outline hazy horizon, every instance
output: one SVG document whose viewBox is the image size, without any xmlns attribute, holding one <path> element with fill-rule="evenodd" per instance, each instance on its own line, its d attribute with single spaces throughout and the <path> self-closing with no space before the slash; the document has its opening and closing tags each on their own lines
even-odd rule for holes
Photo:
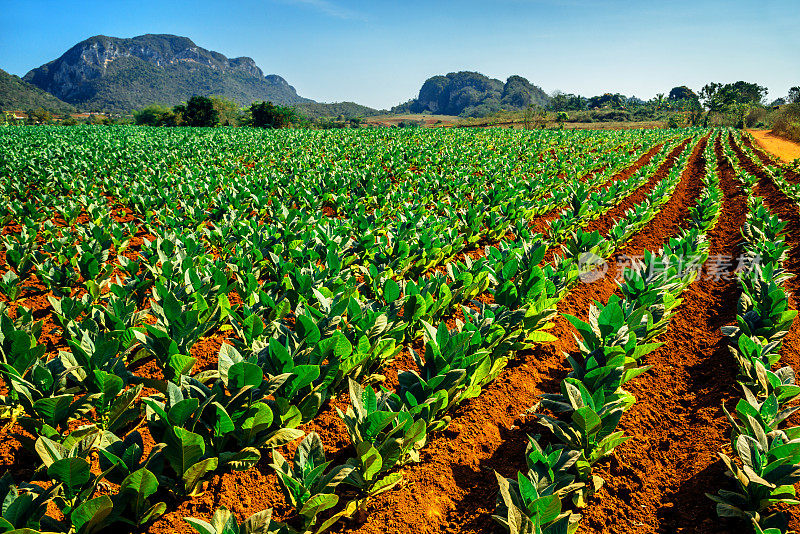
<svg viewBox="0 0 800 534">
<path fill-rule="evenodd" d="M 251 0 L 223 6 L 209 1 L 160 3 L 149 0 L 108 3 L 87 0 L 68 3 L 45 1 L 9 1 L 0 24 L 0 68 L 19 76 L 58 57 L 80 41 L 99 34 L 125 38 L 148 33 L 167 33 L 189 37 L 199 46 L 233 57 L 250 56 L 266 74 L 279 74 L 295 87 L 299 95 L 323 102 L 352 101 L 383 110 L 416 97 L 422 82 L 431 76 L 461 70 L 476 71 L 501 80 L 518 73 L 551 94 L 555 89 L 589 96 L 611 91 L 646 99 L 682 84 L 697 90 L 708 82 L 752 81 L 769 87 L 768 101 L 786 95 L 790 86 L 800 85 L 800 34 L 794 27 L 800 11 L 800 3 L 794 0 L 670 1 L 657 4 L 611 0 L 500 0 L 490 4 L 474 2 L 368 2 L 325 0 Z"/>
</svg>

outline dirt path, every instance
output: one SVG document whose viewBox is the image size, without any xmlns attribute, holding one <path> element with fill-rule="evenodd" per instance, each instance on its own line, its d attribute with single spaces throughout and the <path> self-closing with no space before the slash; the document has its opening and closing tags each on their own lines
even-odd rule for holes
<svg viewBox="0 0 800 534">
<path fill-rule="evenodd" d="M 764 130 L 747 130 L 756 140 L 761 147 L 771 153 L 777 156 L 785 162 L 790 163 L 796 159 L 800 158 L 800 143 L 795 142 L 785 139 L 774 134 L 770 131 Z"/>
<path fill-rule="evenodd" d="M 763 165 L 774 165 L 776 164 L 758 143 L 753 143 L 748 137 L 744 136 L 742 141 L 744 145 L 752 149 Z M 783 169 L 786 180 L 794 184 L 800 183 L 800 172 L 788 168 L 784 166 Z"/>
<path fill-rule="evenodd" d="M 455 414 L 450 427 L 423 450 L 421 464 L 404 468 L 404 487 L 378 497 L 370 504 L 368 521 L 354 532 L 364 533 L 412 532 L 416 534 L 445 532 L 474 533 L 495 532 L 496 528 L 490 516 L 494 512 L 497 489 L 493 469 L 508 477 L 524 467 L 525 434 L 534 432 L 525 422 L 524 411 L 535 404 L 540 393 L 555 391 L 566 372 L 562 352 L 574 350 L 573 328 L 560 316 L 552 332 L 559 340 L 554 344 L 519 354 L 502 375 L 478 398 L 465 405 Z M 626 253 L 638 254 L 645 248 L 659 248 L 666 238 L 678 230 L 701 187 L 699 170 L 703 142 L 693 152 L 689 167 L 672 197 L 659 214 L 627 247 Z M 597 283 L 578 285 L 562 302 L 559 311 L 585 317 L 592 301 L 606 299 L 617 289 L 614 281 L 609 277 Z M 659 169 L 658 175 L 663 178 L 676 159 L 673 154 Z M 609 227 L 612 222 L 611 217 L 604 217 Z"/>
</svg>

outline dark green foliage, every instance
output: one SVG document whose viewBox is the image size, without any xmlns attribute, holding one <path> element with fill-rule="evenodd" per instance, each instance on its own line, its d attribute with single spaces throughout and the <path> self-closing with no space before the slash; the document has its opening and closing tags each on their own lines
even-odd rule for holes
<svg viewBox="0 0 800 534">
<path fill-rule="evenodd" d="M 742 81 L 725 84 L 714 82 L 705 85 L 700 92 L 700 97 L 704 102 L 705 107 L 712 111 L 720 111 L 726 107 L 736 104 L 760 104 L 767 92 L 767 88 L 754 83 L 750 83 Z"/>
<path fill-rule="evenodd" d="M 165 122 L 169 116 L 174 113 L 169 107 L 157 104 L 153 104 L 133 113 L 135 125 L 158 126 L 165 125 Z"/>
<path fill-rule="evenodd" d="M 75 108 L 71 105 L 62 101 L 43 90 L 22 80 L 18 77 L 10 74 L 0 69 L 0 110 L 26 110 L 40 108 L 51 112 L 64 113 L 74 112 Z"/>
<path fill-rule="evenodd" d="M 281 128 L 289 126 L 296 118 L 296 113 L 294 109 L 290 107 L 275 106 L 272 102 L 261 102 L 252 104 L 249 109 L 252 117 L 250 123 L 253 126 L 263 128 Z"/>
<path fill-rule="evenodd" d="M 699 97 L 698 97 L 696 93 L 686 86 L 681 86 L 672 88 L 669 94 L 668 99 L 672 101 L 685 100 L 697 101 Z"/>
<path fill-rule="evenodd" d="M 602 109 L 600 108 L 619 109 L 625 107 L 627 99 L 624 95 L 617 93 L 618 94 L 605 93 L 605 94 L 589 98 L 587 105 L 589 109 Z"/>
<path fill-rule="evenodd" d="M 372 108 L 351 102 L 329 103 L 304 102 L 296 105 L 295 108 L 300 114 L 312 119 L 317 119 L 327 117 L 334 117 L 346 120 L 355 118 L 372 116 L 380 114 L 381 112 Z"/>
<path fill-rule="evenodd" d="M 187 126 L 202 127 L 212 127 L 218 124 L 219 115 L 211 99 L 207 97 L 197 96 L 193 96 L 187 103 L 176 106 L 173 110 L 177 116 L 178 113 L 182 118 L 182 124 Z"/>
<path fill-rule="evenodd" d="M 579 111 L 587 109 L 587 99 L 578 95 L 561 93 L 562 92 L 557 92 L 551 97 L 549 107 L 552 111 Z"/>
</svg>

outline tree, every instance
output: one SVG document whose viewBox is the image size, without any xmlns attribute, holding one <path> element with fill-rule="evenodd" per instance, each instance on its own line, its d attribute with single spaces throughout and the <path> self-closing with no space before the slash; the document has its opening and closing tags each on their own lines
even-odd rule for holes
<svg viewBox="0 0 800 534">
<path fill-rule="evenodd" d="M 723 84 L 716 82 L 712 82 L 706 85 L 701 89 L 700 98 L 709 111 L 720 111 L 726 107 L 736 104 L 760 104 L 768 91 L 766 87 L 756 85 L 758 84 L 741 81 L 733 83 Z"/>
<path fill-rule="evenodd" d="M 562 111 L 561 111 L 557 113 L 556 119 L 562 129 L 564 127 L 564 123 L 569 120 L 569 116 L 566 112 Z"/>
<path fill-rule="evenodd" d="M 588 103 L 588 109 L 597 109 L 604 108 L 619 109 L 624 108 L 627 100 L 625 96 L 619 93 L 615 94 L 606 93 L 602 95 L 589 98 Z"/>
<path fill-rule="evenodd" d="M 672 88 L 667 98 L 672 101 L 679 101 L 683 100 L 698 101 L 698 95 L 692 90 L 686 86 L 680 86 Z"/>
<path fill-rule="evenodd" d="M 218 124 L 222 126 L 238 126 L 241 120 L 242 112 L 238 104 L 221 96 L 212 96 L 211 99 L 213 107 L 216 111 L 218 116 Z"/>
<path fill-rule="evenodd" d="M 168 113 L 172 113 L 172 110 L 166 106 L 155 104 L 153 104 L 133 113 L 135 125 L 160 126 L 164 117 Z"/>
<path fill-rule="evenodd" d="M 249 109 L 251 116 L 250 124 L 255 127 L 268 128 L 279 128 L 288 127 L 297 117 L 295 110 L 290 107 L 275 106 L 272 102 L 262 102 L 258 103 L 253 103 Z"/>
<path fill-rule="evenodd" d="M 53 117 L 51 113 L 43 108 L 39 107 L 35 109 L 27 112 L 28 118 L 28 122 L 31 124 L 46 124 L 52 121 Z"/>
<path fill-rule="evenodd" d="M 790 88 L 789 93 L 786 99 L 788 103 L 800 104 L 800 86 L 797 86 Z"/>
<path fill-rule="evenodd" d="M 174 114 L 180 114 L 182 124 L 195 127 L 212 127 L 218 125 L 218 113 L 213 104 L 212 100 L 208 97 L 194 96 L 186 103 L 173 107 Z"/>
<path fill-rule="evenodd" d="M 94 113 L 89 116 L 86 123 L 92 125 L 108 125 L 112 123 L 111 119 L 107 115 L 96 113 Z"/>
<path fill-rule="evenodd" d="M 551 97 L 549 105 L 550 109 L 554 111 L 581 111 L 586 109 L 587 105 L 587 99 L 577 95 L 564 93 L 560 91 L 555 91 Z"/>
</svg>

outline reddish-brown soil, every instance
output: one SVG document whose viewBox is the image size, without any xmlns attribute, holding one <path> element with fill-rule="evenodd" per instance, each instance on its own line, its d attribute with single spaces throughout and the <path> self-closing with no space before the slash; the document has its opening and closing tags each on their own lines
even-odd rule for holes
<svg viewBox="0 0 800 534">
<path fill-rule="evenodd" d="M 585 226 L 584 230 L 588 232 L 598 231 L 603 232 L 610 228 L 609 224 L 613 224 L 613 221 L 624 218 L 626 211 L 643 202 L 658 183 L 667 176 L 665 172 L 656 172 L 650 177 L 646 183 L 637 189 L 630 195 L 623 199 L 600 218 L 590 222 Z M 670 152 L 662 169 L 667 169 L 671 168 L 677 158 L 686 148 L 691 140 L 686 140 Z"/>
<path fill-rule="evenodd" d="M 800 274 L 800 216 L 797 205 L 782 192 L 772 181 L 739 147 L 734 145 L 733 147 L 743 167 L 749 172 L 759 178 L 754 192 L 763 198 L 770 211 L 778 216 L 787 223 L 786 232 L 787 244 L 791 246 L 785 265 L 786 269 L 795 275 Z M 795 319 L 791 329 L 783 341 L 781 365 L 790 365 L 796 372 L 800 367 L 800 320 Z M 800 309 L 800 278 L 796 277 L 785 283 L 791 308 L 795 310 Z M 794 530 L 800 529 L 800 513 L 793 507 L 788 507 L 788 513 L 791 517 L 790 528 Z M 794 417 L 790 422 L 794 425 L 800 424 L 800 418 Z M 757 151 L 760 158 L 767 159 Z"/>
<path fill-rule="evenodd" d="M 700 533 L 745 532 L 743 525 L 718 520 L 704 493 L 728 485 L 717 452 L 729 450 L 728 427 L 721 409 L 723 401 L 730 405 L 740 396 L 734 381 L 735 368 L 719 328 L 733 322 L 739 287 L 735 278 L 713 279 L 704 277 L 687 289 L 684 300 L 668 331 L 660 339 L 665 346 L 645 357 L 644 363 L 654 367 L 627 387 L 638 399 L 623 419 L 620 427 L 632 439 L 596 467 L 607 483 L 585 511 L 580 533 Z M 405 479 L 398 488 L 371 501 L 366 523 L 342 523 L 335 531 L 367 533 L 488 533 L 498 531 L 491 518 L 498 492 L 493 469 L 508 477 L 524 467 L 525 434 L 548 434 L 525 413 L 544 392 L 554 392 L 567 372 L 563 354 L 576 349 L 570 324 L 560 315 L 552 332 L 559 341 L 518 354 L 501 375 L 482 395 L 458 409 L 448 430 L 435 434 L 422 453 L 422 463 L 400 469 Z M 267 450 L 257 467 L 241 473 L 222 473 L 212 476 L 204 494 L 192 499 L 176 499 L 161 491 L 157 497 L 167 502 L 169 512 L 146 530 L 157 534 L 193 532 L 182 518 L 192 515 L 208 520 L 213 510 L 224 504 L 241 519 L 270 506 L 279 520 L 291 519 L 293 512 L 280 491 Z M 688 210 L 701 191 L 703 141 L 694 147 L 688 166 L 674 194 L 651 223 L 638 233 L 614 259 L 639 255 L 645 250 L 659 250 L 666 239 L 687 226 Z M 719 225 L 709 234 L 712 255 L 738 256 L 739 230 L 746 214 L 745 197 L 726 162 L 720 161 L 725 200 Z M 735 146 L 744 167 L 760 178 L 756 191 L 774 212 L 789 222 L 787 239 L 792 248 L 787 268 L 800 274 L 800 216 L 795 205 Z M 345 427 L 335 411 L 349 405 L 346 393 L 330 401 L 303 430 L 319 432 L 329 458 L 341 463 L 353 454 Z M 592 300 L 606 301 L 616 290 L 617 267 L 613 259 L 606 277 L 589 284 L 580 284 L 559 304 L 559 311 L 586 318 Z M 0 429 L 0 466 L 18 478 L 28 479 L 35 457 L 13 435 L 19 427 Z M 640 202 L 667 173 L 684 144 L 674 150 L 649 181 L 621 203 L 585 228 L 605 234 L 627 209 Z M 198 359 L 195 372 L 214 368 L 224 334 L 215 332 L 199 341 L 191 350 Z M 784 343 L 783 362 L 797 369 L 800 362 L 800 324 L 797 320 Z M 390 387 L 396 384 L 398 370 L 414 367 L 409 351 L 404 350 L 383 372 Z M 41 339 L 53 353 L 64 344 L 51 318 Z M 49 305 L 42 290 L 24 297 L 43 318 Z M 634 164 L 613 177 L 626 178 L 655 156 L 656 146 Z M 797 310 L 800 278 L 787 283 L 792 307 Z M 154 362 L 145 363 L 136 373 L 158 375 Z M 142 242 L 139 236 L 125 254 L 135 255 Z M 285 457 L 293 456 L 296 443 L 280 448 Z M 153 444 L 145 426 L 141 428 L 148 450 Z M 800 514 L 792 514 L 792 528 L 800 528 Z M 541 217 L 541 224 L 549 223 L 548 216 Z M 451 327 L 455 317 L 446 319 Z"/>
<path fill-rule="evenodd" d="M 623 418 L 620 427 L 631 438 L 608 463 L 601 465 L 601 475 L 608 481 L 598 501 L 591 504 L 586 512 L 584 532 L 625 533 L 732 532 L 732 526 L 719 521 L 715 516 L 713 503 L 703 495 L 727 483 L 717 453 L 728 447 L 727 424 L 722 411 L 722 402 L 735 395 L 734 370 L 721 327 L 734 321 L 739 286 L 733 275 L 715 279 L 706 273 L 684 292 L 684 300 L 667 332 L 660 339 L 664 346 L 644 358 L 644 363 L 654 367 L 631 384 L 630 390 L 637 398 L 637 402 Z M 720 222 L 709 234 L 710 254 L 737 257 L 739 230 L 746 214 L 746 198 L 727 167 L 721 168 L 721 185 L 725 194 Z"/>
<path fill-rule="evenodd" d="M 423 451 L 421 464 L 402 469 L 405 482 L 401 488 L 378 497 L 369 506 L 370 514 L 364 526 L 351 525 L 350 531 L 366 533 L 401 532 L 429 533 L 448 532 L 495 532 L 495 526 L 490 517 L 494 510 L 497 492 L 493 469 L 508 477 L 524 466 L 525 434 L 543 430 L 528 424 L 523 413 L 536 403 L 540 393 L 556 391 L 560 380 L 566 375 L 562 353 L 576 348 L 572 336 L 573 328 L 560 316 L 551 332 L 559 339 L 556 343 L 520 353 L 504 372 L 482 395 L 463 406 L 457 411 L 449 428 L 435 437 Z M 680 229 L 689 207 L 700 192 L 700 164 L 702 144 L 694 150 L 689 166 L 673 196 L 654 220 L 625 248 L 627 254 L 640 254 L 645 248 L 658 249 L 665 239 Z M 585 317 L 593 300 L 606 300 L 617 288 L 610 276 L 596 283 L 579 285 L 560 303 L 559 311 Z M 663 177 L 668 169 L 668 163 L 657 172 Z M 610 228 L 611 218 L 606 218 L 606 231 Z"/>
<path fill-rule="evenodd" d="M 605 187 L 614 182 L 627 179 L 652 160 L 655 155 L 661 150 L 663 144 L 658 144 L 644 154 L 631 165 L 623 169 L 612 176 L 604 183 L 598 187 Z M 561 210 L 556 210 L 533 219 L 530 224 L 536 232 L 546 235 L 550 228 L 551 223 L 561 215 Z"/>
</svg>

